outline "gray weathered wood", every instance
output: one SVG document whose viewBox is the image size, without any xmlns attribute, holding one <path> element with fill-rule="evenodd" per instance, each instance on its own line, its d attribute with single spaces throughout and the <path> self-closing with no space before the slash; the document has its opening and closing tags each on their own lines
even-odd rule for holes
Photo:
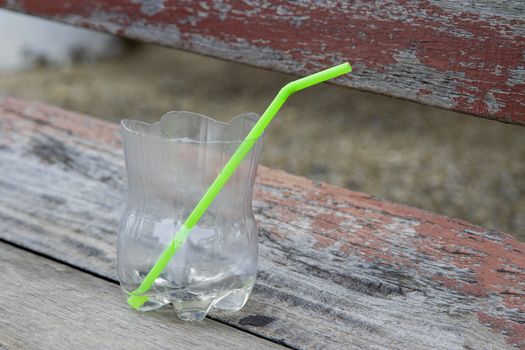
<svg viewBox="0 0 525 350">
<path fill-rule="evenodd" d="M 260 259 L 258 279 L 253 295 L 243 310 L 233 315 L 213 314 L 214 318 L 295 348 L 376 349 L 406 348 L 417 349 L 505 349 L 525 347 L 525 245 L 507 235 L 456 220 L 376 199 L 366 195 L 260 167 L 255 190 L 254 205 L 260 233 Z M 34 102 L 4 96 L 0 101 L 0 238 L 49 255 L 95 273 L 115 279 L 115 229 L 125 198 L 125 173 L 116 125 Z"/>
<path fill-rule="evenodd" d="M 146 314 L 130 310 L 122 301 L 120 289 L 117 285 L 64 265 L 0 242 L 0 265 L 2 269 L 0 276 L 0 350 L 27 349 L 146 349 L 234 349 L 261 348 L 284 349 L 284 347 L 209 319 L 199 323 L 187 323 L 178 321 L 166 311 Z"/>
<path fill-rule="evenodd" d="M 46 1 L 35 0 L 0 0 L 1 7 L 49 18 L 122 36 L 175 47 L 285 72 L 303 75 L 345 61 L 354 63 L 354 72 L 336 80 L 338 84 L 414 100 L 424 103 L 505 122 L 525 125 L 525 3 L 521 0 L 495 1 L 491 0 L 461 1 L 456 0 L 324 1 L 303 0 L 299 1 L 255 0 L 248 1 L 126 0 L 97 1 L 77 0 Z"/>
</svg>

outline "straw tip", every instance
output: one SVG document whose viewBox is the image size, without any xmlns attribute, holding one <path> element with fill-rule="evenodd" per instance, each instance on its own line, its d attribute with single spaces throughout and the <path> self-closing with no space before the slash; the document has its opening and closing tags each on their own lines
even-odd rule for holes
<svg viewBox="0 0 525 350">
<path fill-rule="evenodd" d="M 345 69 L 347 73 L 352 71 L 352 67 L 350 63 L 348 62 L 346 62 L 340 65 L 343 67 L 345 68 L 343 69 Z"/>
<path fill-rule="evenodd" d="M 137 310 L 148 300 L 148 296 L 135 296 L 133 295 L 129 297 L 127 301 L 130 306 L 136 310 Z"/>
</svg>

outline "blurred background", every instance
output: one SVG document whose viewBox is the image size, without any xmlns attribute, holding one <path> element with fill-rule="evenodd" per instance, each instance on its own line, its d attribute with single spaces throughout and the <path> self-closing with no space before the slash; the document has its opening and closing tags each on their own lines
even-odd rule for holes
<svg viewBox="0 0 525 350">
<path fill-rule="evenodd" d="M 465 220 L 512 234 L 525 242 L 525 128 L 477 118 L 388 97 L 325 84 L 305 91 L 291 99 L 270 127 L 265 137 L 262 164 L 314 179 Z M 261 113 L 282 85 L 294 77 L 172 49 L 129 41 L 32 17 L 0 10 L 0 93 L 40 100 L 114 122 L 126 117 L 154 122 L 169 110 L 188 110 L 226 121 L 238 114 L 250 111 Z"/>
</svg>

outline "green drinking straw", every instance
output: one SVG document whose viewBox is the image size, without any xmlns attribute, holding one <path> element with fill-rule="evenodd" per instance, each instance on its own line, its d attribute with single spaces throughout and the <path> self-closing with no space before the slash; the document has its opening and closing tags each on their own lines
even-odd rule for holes
<svg viewBox="0 0 525 350">
<path fill-rule="evenodd" d="M 128 300 L 128 304 L 133 308 L 138 309 L 147 301 L 149 297 L 143 294 L 147 292 L 153 285 L 173 256 L 183 243 L 193 228 L 221 190 L 225 184 L 238 167 L 242 161 L 252 148 L 289 96 L 298 91 L 353 71 L 349 63 L 345 63 L 291 82 L 285 85 L 279 92 L 263 114 L 243 141 L 195 207 L 180 229 L 136 290 L 130 293 Z"/>
</svg>

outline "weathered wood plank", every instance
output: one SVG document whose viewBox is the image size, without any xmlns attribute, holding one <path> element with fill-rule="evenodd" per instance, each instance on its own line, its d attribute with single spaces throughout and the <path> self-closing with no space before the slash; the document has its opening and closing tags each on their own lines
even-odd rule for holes
<svg viewBox="0 0 525 350">
<path fill-rule="evenodd" d="M 214 318 L 295 348 L 383 349 L 398 348 L 425 349 L 490 349 L 525 348 L 525 245 L 507 235 L 448 218 L 373 198 L 369 196 L 260 167 L 256 185 L 254 204 L 260 235 L 260 259 L 258 279 L 253 295 L 244 309 L 233 315 L 213 314 Z M 41 104 L 5 96 L 0 102 L 0 238 L 16 243 L 110 278 L 115 279 L 115 229 L 125 196 L 125 173 L 116 125 Z"/>
<path fill-rule="evenodd" d="M 241 349 L 253 348 L 284 349 L 283 347 L 215 321 L 207 319 L 201 323 L 190 324 L 177 321 L 166 311 L 148 315 L 132 311 L 122 303 L 119 286 L 61 264 L 0 242 L 0 265 L 2 269 L 0 276 L 1 295 L 0 300 L 0 350 L 23 349 L 138 349 Z"/>
<path fill-rule="evenodd" d="M 277 1 L 273 0 L 227 1 L 152 0 L 135 1 L 117 0 L 78 1 L 0 0 L 0 6 L 118 35 L 166 45 L 285 72 L 303 75 L 346 60 L 353 62 L 355 72 L 338 80 L 337 84 L 377 92 L 505 122 L 525 125 L 525 3 L 520 0 L 497 1 L 487 0 L 476 1 L 434 0 L 417 1 L 395 0 L 385 2 L 379 1 Z"/>
</svg>

